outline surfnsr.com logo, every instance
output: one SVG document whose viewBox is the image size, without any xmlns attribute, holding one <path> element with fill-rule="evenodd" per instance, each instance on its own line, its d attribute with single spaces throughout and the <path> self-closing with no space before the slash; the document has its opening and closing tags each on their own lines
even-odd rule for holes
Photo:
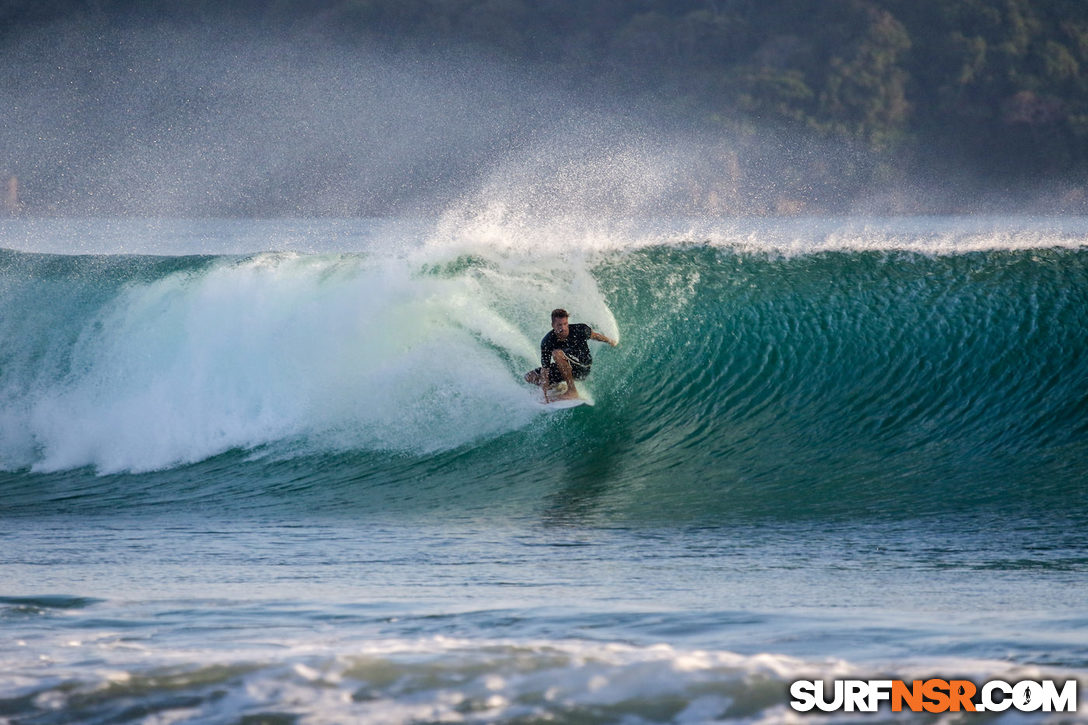
<svg viewBox="0 0 1088 725">
<path fill-rule="evenodd" d="M 1059 683 L 1053 680 L 1025 680 L 1014 683 L 997 680 L 986 681 L 980 688 L 968 680 L 931 679 L 908 682 L 900 680 L 834 680 L 830 684 L 820 680 L 799 680 L 792 683 L 790 690 L 792 708 L 802 713 L 815 709 L 825 712 L 877 712 L 884 703 L 889 703 L 892 712 L 908 711 L 933 713 L 956 712 L 1003 712 L 1011 708 L 1023 712 L 1077 712 L 1077 680 L 1070 680 Z"/>
</svg>

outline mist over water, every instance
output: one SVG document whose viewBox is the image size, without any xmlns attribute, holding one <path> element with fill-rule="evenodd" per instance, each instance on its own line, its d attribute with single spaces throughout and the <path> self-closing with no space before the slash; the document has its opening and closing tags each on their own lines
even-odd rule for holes
<svg viewBox="0 0 1088 725">
<path fill-rule="evenodd" d="M 38 210 L 82 213 L 155 215 L 198 214 L 329 214 L 342 216 L 397 211 L 441 203 L 500 155 L 557 115 L 560 98 L 540 82 L 531 83 L 484 61 L 456 52 L 421 54 L 381 49 L 338 50 L 335 44 L 266 42 L 236 28 L 195 29 L 142 26 L 89 28 L 59 26 L 28 33 L 21 43 L 5 46 L 10 101 L 3 112 L 3 162 L 24 179 L 26 203 L 40 202 Z"/>
<path fill-rule="evenodd" d="M 522 66 L 467 49 L 373 42 L 350 47 L 319 37 L 269 40 L 257 29 L 229 25 L 207 29 L 134 20 L 115 26 L 49 25 L 28 31 L 4 45 L 6 105 L 0 112 L 0 169 L 17 177 L 26 213 L 40 215 L 161 216 L 352 216 L 434 214 L 473 199 L 546 218 L 678 214 L 761 214 L 781 212 L 895 208 L 880 200 L 887 189 L 870 189 L 859 198 L 845 179 L 874 162 L 862 148 L 764 128 L 727 132 L 699 114 L 679 113 L 668 100 L 633 94 L 588 77 L 551 77 L 546 66 Z M 896 194 L 926 198 L 933 194 L 899 177 Z"/>
</svg>

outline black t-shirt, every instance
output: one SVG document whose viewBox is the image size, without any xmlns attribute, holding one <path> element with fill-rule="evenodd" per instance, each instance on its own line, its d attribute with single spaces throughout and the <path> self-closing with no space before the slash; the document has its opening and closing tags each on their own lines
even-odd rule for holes
<svg viewBox="0 0 1088 725">
<path fill-rule="evenodd" d="M 589 325 L 578 323 L 568 325 L 569 332 L 566 340 L 560 341 L 553 329 L 541 340 L 541 366 L 548 366 L 552 361 L 552 352 L 557 349 L 563 351 L 572 365 L 588 370 L 592 363 L 592 358 L 588 344 L 592 330 Z"/>
</svg>

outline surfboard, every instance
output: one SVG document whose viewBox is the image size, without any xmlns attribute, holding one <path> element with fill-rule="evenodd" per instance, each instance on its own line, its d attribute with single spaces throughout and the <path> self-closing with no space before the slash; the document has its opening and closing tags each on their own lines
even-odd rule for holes
<svg viewBox="0 0 1088 725">
<path fill-rule="evenodd" d="M 587 405 L 592 405 L 592 402 L 584 398 L 573 398 L 546 402 L 542 398 L 539 402 L 544 406 L 550 410 L 559 410 L 572 408 Z"/>
<path fill-rule="evenodd" d="M 566 391 L 566 385 L 561 383 L 554 391 L 550 392 L 548 399 L 545 399 L 539 388 L 537 391 L 537 400 L 540 404 L 553 411 L 567 409 L 585 405 L 592 406 L 594 402 L 592 395 L 583 385 L 580 389 L 580 397 L 566 399 L 556 400 L 555 396 L 559 395 Z"/>
</svg>

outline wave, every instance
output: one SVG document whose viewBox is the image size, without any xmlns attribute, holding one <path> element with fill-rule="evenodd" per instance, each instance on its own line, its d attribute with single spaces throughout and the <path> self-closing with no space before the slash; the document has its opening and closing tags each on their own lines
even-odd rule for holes
<svg viewBox="0 0 1088 725">
<path fill-rule="evenodd" d="M 369 487 L 365 500 L 492 497 L 497 485 L 511 503 L 549 493 L 557 511 L 601 510 L 686 515 L 696 511 L 862 510 L 947 508 L 951 491 L 960 507 L 1030 500 L 1042 505 L 1088 509 L 1080 484 L 1088 470 L 1088 251 L 1075 245 L 923 254 L 911 248 L 811 249 L 806 254 L 659 238 L 659 243 L 553 249 L 482 245 L 469 249 L 430 244 L 391 252 L 277 253 L 224 256 L 65 256 L 0 252 L 0 297 L 9 313 L 0 323 L 0 460 L 10 489 L 40 490 L 41 477 L 79 471 L 122 477 L 77 484 L 81 491 L 137 486 L 129 474 L 186 471 L 179 479 L 217 478 L 225 468 L 262 481 L 260 496 L 325 496 L 331 503 L 347 485 Z M 588 386 L 597 406 L 553 415 L 544 412 L 520 377 L 534 365 L 549 310 L 560 305 L 622 344 L 600 351 Z M 301 460 L 320 460 L 319 473 L 298 473 Z M 466 482 L 484 482 L 487 493 L 466 493 Z"/>
<path fill-rule="evenodd" d="M 143 259 L 40 257 L 9 253 L 3 264 L 8 309 L 19 310 L 4 321 L 2 459 L 8 468 L 26 467 L 45 472 L 91 465 L 100 472 L 156 470 L 201 460 L 231 450 L 289 441 L 305 450 L 389 450 L 421 454 L 453 448 L 525 425 L 538 408 L 515 376 L 535 358 L 526 315 L 553 293 L 544 278 L 466 258 L 424 268 L 402 260 L 349 255 L 264 254 L 239 258 Z M 579 306 L 600 309 L 589 281 Z"/>
</svg>

